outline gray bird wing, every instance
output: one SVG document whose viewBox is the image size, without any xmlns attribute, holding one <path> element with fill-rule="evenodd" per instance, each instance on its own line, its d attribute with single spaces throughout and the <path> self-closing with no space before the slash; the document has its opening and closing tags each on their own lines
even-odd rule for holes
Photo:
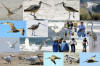
<svg viewBox="0 0 100 66">
<path fill-rule="evenodd" d="M 31 5 L 31 6 L 24 10 L 25 11 L 29 11 L 38 9 L 40 7 L 37 5 Z"/>
<path fill-rule="evenodd" d="M 13 10 L 12 11 L 12 12 L 16 12 L 17 11 L 23 7 L 23 5 L 20 5 L 19 7 Z"/>
</svg>

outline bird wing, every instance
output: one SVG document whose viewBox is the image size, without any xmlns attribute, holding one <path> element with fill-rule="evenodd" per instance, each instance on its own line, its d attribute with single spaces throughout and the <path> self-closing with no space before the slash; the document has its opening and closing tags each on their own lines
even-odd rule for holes
<svg viewBox="0 0 100 66">
<path fill-rule="evenodd" d="M 20 6 L 12 11 L 12 12 L 16 12 L 17 11 L 23 7 L 23 5 L 20 5 Z"/>
<path fill-rule="evenodd" d="M 57 63 L 53 60 L 51 61 L 55 64 Z"/>
<path fill-rule="evenodd" d="M 11 13 L 10 9 L 6 7 L 3 3 L 1 3 L 3 6 L 8 12 L 9 13 Z"/>
<path fill-rule="evenodd" d="M 23 28 L 21 29 L 16 29 L 20 31 L 21 35 L 24 35 L 25 30 Z"/>
<path fill-rule="evenodd" d="M 55 55 L 53 55 L 51 56 L 56 58 L 54 59 L 62 59 L 60 58 Z"/>
<path fill-rule="evenodd" d="M 79 11 L 71 7 L 64 7 L 74 12 L 75 10 L 75 12 L 79 12 Z"/>
<path fill-rule="evenodd" d="M 10 26 L 11 30 L 16 30 L 15 26 L 13 25 L 15 24 L 8 22 L 10 23 L 7 22 L 5 23 L 0 23 L 3 24 L 8 24 Z"/>
<path fill-rule="evenodd" d="M 96 55 L 92 57 L 91 56 L 90 60 L 94 60 L 96 56 Z"/>
<path fill-rule="evenodd" d="M 43 43 L 40 43 L 39 49 L 37 50 L 41 50 L 41 49 L 43 45 Z"/>
<path fill-rule="evenodd" d="M 40 7 L 37 5 L 31 5 L 31 6 L 24 10 L 25 11 L 29 11 L 38 9 Z"/>
</svg>

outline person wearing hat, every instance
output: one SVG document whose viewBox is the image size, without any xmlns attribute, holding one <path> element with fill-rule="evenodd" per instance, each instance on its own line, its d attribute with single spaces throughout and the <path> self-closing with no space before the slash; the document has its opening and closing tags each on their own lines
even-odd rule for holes
<svg viewBox="0 0 100 66">
<path fill-rule="evenodd" d="M 53 52 L 58 52 L 59 47 L 58 46 L 59 42 L 58 44 L 58 40 L 54 40 L 53 45 Z"/>
</svg>

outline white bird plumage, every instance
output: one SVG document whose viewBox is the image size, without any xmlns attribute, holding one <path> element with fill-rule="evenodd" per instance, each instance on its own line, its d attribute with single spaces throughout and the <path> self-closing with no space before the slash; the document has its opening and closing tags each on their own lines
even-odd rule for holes
<svg viewBox="0 0 100 66">
<path fill-rule="evenodd" d="M 11 42 L 11 41 L 6 42 L 8 43 L 10 49 L 11 48 L 15 49 L 16 43 L 17 45 L 17 41 L 16 41 L 12 43 Z"/>
<path fill-rule="evenodd" d="M 4 57 L 1 58 L 4 60 L 7 62 L 9 63 L 7 64 L 11 64 L 11 61 L 13 61 L 15 56 L 11 55 Z"/>
</svg>

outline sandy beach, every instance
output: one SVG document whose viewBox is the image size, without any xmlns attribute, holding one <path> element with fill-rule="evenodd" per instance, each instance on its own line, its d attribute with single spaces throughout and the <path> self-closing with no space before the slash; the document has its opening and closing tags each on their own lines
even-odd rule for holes
<svg viewBox="0 0 100 66">
<path fill-rule="evenodd" d="M 39 64 L 41 63 L 38 61 L 34 62 L 37 64 L 31 65 L 29 61 L 24 60 L 20 60 L 18 59 L 19 55 L 21 57 L 27 57 L 34 56 L 38 54 L 38 51 L 37 53 L 29 52 L 21 52 L 17 53 L 0 53 L 0 61 L 0 66 L 43 66 Z M 1 58 L 2 57 L 8 56 L 12 54 L 16 56 L 14 59 L 11 64 L 9 64 L 5 61 L 2 59 Z M 40 51 L 39 54 L 41 54 Z M 42 58 L 42 60 L 43 60 L 43 59 Z"/>
</svg>

